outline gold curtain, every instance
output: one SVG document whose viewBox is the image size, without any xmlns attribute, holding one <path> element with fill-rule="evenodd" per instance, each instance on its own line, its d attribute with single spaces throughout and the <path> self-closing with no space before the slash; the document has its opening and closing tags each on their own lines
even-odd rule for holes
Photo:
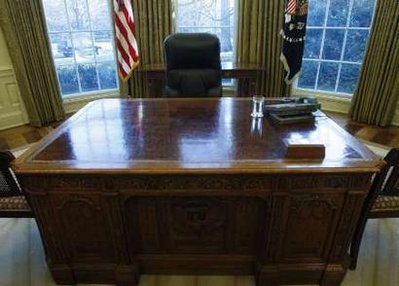
<svg viewBox="0 0 399 286">
<path fill-rule="evenodd" d="M 143 65 L 154 64 L 164 64 L 163 47 L 163 42 L 165 37 L 173 31 L 172 15 L 173 9 L 171 0 L 132 0 L 134 17 L 136 28 L 136 37 L 138 42 L 140 62 L 139 66 L 136 69 L 127 83 L 120 82 L 120 91 L 122 96 L 129 96 L 137 98 L 142 98 L 148 96 L 158 96 L 161 94 L 153 95 L 148 95 L 147 90 L 145 74 L 142 70 Z"/>
<path fill-rule="evenodd" d="M 43 8 L 40 1 L 22 0 L 0 0 L 0 22 L 8 47 L 22 99 L 23 99 L 29 117 L 30 123 L 34 126 L 40 126 L 54 121 L 58 121 L 64 118 L 64 111 L 56 74 L 51 55 L 51 49 L 48 40 Z"/>
<path fill-rule="evenodd" d="M 352 101 L 351 116 L 353 120 L 381 126 L 389 125 L 392 119 L 398 98 L 399 94 L 399 0 L 378 0 L 373 25 L 371 31 L 367 49 L 357 87 Z"/>
<path fill-rule="evenodd" d="M 236 38 L 237 46 L 237 61 L 241 63 L 256 64 L 262 67 L 262 71 L 258 76 L 258 84 L 255 91 L 267 97 L 272 97 L 287 96 L 288 88 L 284 81 L 284 70 L 280 58 L 282 47 L 282 38 L 279 33 L 282 28 L 284 13 L 284 1 L 278 0 L 272 0 L 268 1 L 262 0 L 238 0 L 238 6 L 236 10 L 238 14 L 237 23 L 237 34 Z"/>
</svg>

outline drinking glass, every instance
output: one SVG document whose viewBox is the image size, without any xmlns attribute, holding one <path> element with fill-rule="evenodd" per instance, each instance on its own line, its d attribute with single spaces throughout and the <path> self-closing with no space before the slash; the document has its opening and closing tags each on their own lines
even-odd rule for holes
<svg viewBox="0 0 399 286">
<path fill-rule="evenodd" d="M 263 109 L 264 97 L 261 95 L 254 95 L 252 99 L 253 103 L 253 109 L 251 115 L 251 116 L 255 118 L 259 118 L 263 117 Z"/>
</svg>

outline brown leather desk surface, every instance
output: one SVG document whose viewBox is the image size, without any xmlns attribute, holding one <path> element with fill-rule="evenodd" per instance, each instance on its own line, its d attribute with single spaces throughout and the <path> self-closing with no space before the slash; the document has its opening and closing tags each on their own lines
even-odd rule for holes
<svg viewBox="0 0 399 286">
<path fill-rule="evenodd" d="M 266 116 L 258 122 L 253 121 L 251 117 L 252 101 L 248 98 L 223 98 L 221 99 L 109 99 L 99 100 L 89 104 L 68 120 L 14 163 L 15 172 L 26 173 L 55 173 L 87 172 L 114 173 L 144 173 L 148 172 L 161 173 L 176 172 L 235 173 L 255 172 L 259 173 L 288 172 L 329 172 L 355 172 L 378 171 L 382 163 L 363 145 L 319 111 L 314 123 L 303 123 L 291 125 L 278 125 Z M 325 158 L 321 162 L 305 160 L 284 160 L 287 144 L 325 144 Z"/>
</svg>

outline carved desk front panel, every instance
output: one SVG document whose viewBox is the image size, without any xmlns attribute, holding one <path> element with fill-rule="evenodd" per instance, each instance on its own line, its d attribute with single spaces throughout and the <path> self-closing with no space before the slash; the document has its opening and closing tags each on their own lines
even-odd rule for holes
<svg viewBox="0 0 399 286">
<path fill-rule="evenodd" d="M 317 283 L 324 279 L 329 282 L 343 279 L 346 270 L 345 259 L 349 241 L 357 221 L 362 203 L 371 179 L 370 174 L 347 175 L 343 174 L 295 175 L 168 175 L 102 176 L 78 175 L 55 175 L 43 177 L 38 175 L 24 176 L 22 180 L 36 214 L 39 226 L 42 233 L 50 269 L 57 283 L 135 283 L 141 273 L 192 274 L 210 273 L 217 274 L 253 274 L 258 276 L 258 285 L 265 285 L 271 281 L 277 283 Z"/>
</svg>

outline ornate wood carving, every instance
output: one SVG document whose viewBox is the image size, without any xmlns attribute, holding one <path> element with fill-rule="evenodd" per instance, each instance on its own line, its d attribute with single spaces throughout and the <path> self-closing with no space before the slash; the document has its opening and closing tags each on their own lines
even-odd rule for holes
<svg viewBox="0 0 399 286">
<path fill-rule="evenodd" d="M 189 197 L 169 199 L 166 204 L 167 224 L 168 233 L 167 237 L 168 241 L 168 247 L 174 251 L 179 252 L 183 251 L 196 252 L 224 252 L 225 239 L 228 235 L 227 230 L 227 205 L 226 200 L 214 198 L 206 198 L 202 197 L 190 198 Z"/>
<path fill-rule="evenodd" d="M 197 267 L 204 267 L 223 256 L 230 264 L 222 264 L 231 268 L 228 273 L 240 273 L 240 269 L 246 269 L 257 260 L 262 270 L 258 274 L 260 285 L 271 278 L 278 280 L 279 275 L 303 275 L 304 282 L 311 275 L 321 275 L 324 268 L 342 260 L 359 213 L 361 202 L 369 183 L 370 175 L 353 175 L 340 178 L 335 175 L 294 175 L 288 176 L 275 174 L 275 176 L 251 175 L 156 175 L 104 176 L 82 175 L 75 177 L 64 174 L 58 183 L 55 175 L 52 179 L 35 180 L 35 176 L 29 176 L 23 182 L 31 198 L 33 207 L 37 213 L 40 229 L 44 234 L 45 246 L 52 261 L 61 263 L 65 270 L 59 272 L 56 265 L 52 270 L 60 282 L 75 279 L 67 273 L 74 273 L 73 269 L 67 269 L 70 262 L 86 265 L 95 265 L 92 271 L 105 272 L 104 277 L 115 277 L 115 280 L 136 282 L 141 264 L 146 269 L 170 269 L 177 266 L 184 273 L 183 261 L 187 261 L 187 271 L 196 263 Z M 166 258 L 173 254 L 180 258 L 175 261 Z M 116 268 L 105 268 L 111 263 L 119 266 Z M 307 265 L 318 265 L 311 272 Z M 274 267 L 277 262 L 280 266 Z"/>
<path fill-rule="evenodd" d="M 132 253 L 156 253 L 162 251 L 162 242 L 163 236 L 160 232 L 160 226 L 163 222 L 161 217 L 159 216 L 160 206 L 157 199 L 152 197 L 132 197 L 125 200 L 123 207 L 124 218 L 126 225 L 126 231 L 128 235 L 129 248 Z"/>
<path fill-rule="evenodd" d="M 249 177 L 240 175 L 205 175 L 201 176 L 179 175 L 154 175 L 150 176 L 142 175 L 137 175 L 135 176 L 123 176 L 113 182 L 115 187 L 116 188 L 124 190 L 137 190 L 141 191 L 145 190 L 152 191 L 176 191 L 180 190 L 199 191 L 214 191 L 235 190 L 244 191 L 242 190 L 253 191 L 270 191 L 272 187 L 273 178 L 269 176 L 253 176 Z"/>
<path fill-rule="evenodd" d="M 45 250 L 47 254 L 51 257 L 52 263 L 61 263 L 67 261 L 67 256 L 66 252 L 69 250 L 64 248 L 60 240 L 61 234 L 54 221 L 55 215 L 52 208 L 48 206 L 51 205 L 50 201 L 48 197 L 45 193 L 40 194 L 36 194 L 30 197 L 30 203 L 32 207 L 35 211 L 34 212 L 38 225 L 41 235 L 47 238 L 43 240 Z"/>
<path fill-rule="evenodd" d="M 364 194 L 358 193 L 350 192 L 347 197 L 343 205 L 343 210 L 340 223 L 335 235 L 332 252 L 330 256 L 330 262 L 335 262 L 341 260 L 346 253 L 348 249 L 350 240 L 353 234 L 355 226 L 356 226 L 364 199 Z"/>
<path fill-rule="evenodd" d="M 106 216 L 107 222 L 113 228 L 111 233 L 113 241 L 113 247 L 115 252 L 117 256 L 117 261 L 123 264 L 128 264 L 131 262 L 129 257 L 127 245 L 124 243 L 119 243 L 120 241 L 124 241 L 126 236 L 123 226 L 121 211 L 119 201 L 119 195 L 116 193 L 111 193 L 102 196 L 102 203 L 104 206 L 104 210 L 110 215 Z"/>
<path fill-rule="evenodd" d="M 313 190 L 317 191 L 321 189 L 332 189 L 339 190 L 356 189 L 360 189 L 367 192 L 367 189 L 370 184 L 371 178 L 371 174 L 354 174 L 351 176 L 340 174 L 327 174 L 314 176 L 314 175 L 305 174 L 303 175 L 295 175 L 281 176 L 279 182 L 279 188 L 282 189 L 299 191 L 303 190 L 308 191 Z"/>
<path fill-rule="evenodd" d="M 235 249 L 237 252 L 250 253 L 256 253 L 256 247 L 258 246 L 259 238 L 262 234 L 266 226 L 265 222 L 267 218 L 265 217 L 266 213 L 265 207 L 267 207 L 263 202 L 253 198 L 238 198 L 234 200 L 235 229 L 236 228 L 234 236 L 235 240 Z"/>
<path fill-rule="evenodd" d="M 282 236 L 283 222 L 285 210 L 286 200 L 286 194 L 277 194 L 273 196 L 271 206 L 271 212 L 270 214 L 272 218 L 270 224 L 271 226 L 269 231 L 264 235 L 266 236 L 264 240 L 266 247 L 263 251 L 264 255 L 263 254 L 262 259 L 269 263 L 277 260 L 278 250 L 280 249 L 280 245 L 282 240 Z"/>
<path fill-rule="evenodd" d="M 63 242 L 68 246 L 68 257 L 71 262 L 85 262 L 89 261 L 106 262 L 115 262 L 115 254 L 108 223 L 105 217 L 108 214 L 104 213 L 100 202 L 100 198 L 98 194 L 89 194 L 85 195 L 77 194 L 72 194 L 64 195 L 59 194 L 55 195 L 50 195 L 51 200 L 57 215 L 56 217 L 58 226 L 62 230 Z"/>
<path fill-rule="evenodd" d="M 281 259 L 284 261 L 298 261 L 304 258 L 318 262 L 326 261 L 327 257 L 331 234 L 334 230 L 338 220 L 340 208 L 339 207 L 342 203 L 343 199 L 343 195 L 335 194 L 298 194 L 289 197 L 289 208 L 287 214 L 287 219 Z"/>
</svg>

